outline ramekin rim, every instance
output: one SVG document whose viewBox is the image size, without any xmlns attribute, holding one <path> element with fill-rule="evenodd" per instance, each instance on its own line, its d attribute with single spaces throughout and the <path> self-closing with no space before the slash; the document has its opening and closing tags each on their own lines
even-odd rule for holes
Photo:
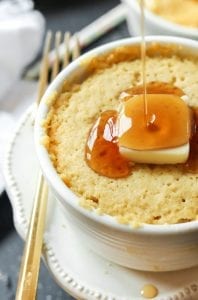
<svg viewBox="0 0 198 300">
<path fill-rule="evenodd" d="M 90 211 L 80 206 L 78 196 L 65 185 L 56 172 L 53 166 L 46 148 L 41 143 L 41 139 L 43 135 L 43 132 L 41 124 L 47 113 L 49 108 L 45 102 L 53 92 L 60 88 L 65 78 L 77 69 L 83 61 L 95 55 L 110 51 L 118 46 L 131 45 L 139 44 L 140 37 L 132 37 L 108 43 L 98 47 L 88 52 L 73 62 L 59 74 L 47 89 L 42 99 L 38 109 L 35 122 L 34 135 L 36 150 L 36 152 L 42 171 L 50 186 L 55 187 L 56 192 L 63 198 L 62 203 L 66 202 L 81 214 L 95 222 L 120 231 L 123 232 L 130 232 L 132 233 L 137 232 L 141 234 L 157 235 L 176 234 L 198 230 L 198 221 L 192 221 L 184 223 L 174 224 L 143 224 L 139 227 L 133 227 L 129 224 L 122 224 L 117 221 L 116 218 L 108 215 L 99 215 L 94 211 Z M 197 41 L 181 37 L 165 36 L 150 36 L 146 37 L 146 42 L 159 42 L 167 44 L 179 44 L 185 47 L 195 48 L 198 49 L 198 43 Z M 53 185 L 50 179 L 51 175 L 53 179 Z"/>
<path fill-rule="evenodd" d="M 166 28 L 171 32 L 180 34 L 181 35 L 185 35 L 186 37 L 190 36 L 196 38 L 198 38 L 198 30 L 195 28 L 189 27 L 172 22 L 169 21 L 162 17 L 155 14 L 147 9 L 145 11 L 145 15 L 148 20 L 156 25 L 161 25 L 161 27 Z M 124 0 L 122 0 L 126 2 L 136 10 L 136 12 L 140 13 L 139 4 L 138 6 L 137 1 Z"/>
</svg>

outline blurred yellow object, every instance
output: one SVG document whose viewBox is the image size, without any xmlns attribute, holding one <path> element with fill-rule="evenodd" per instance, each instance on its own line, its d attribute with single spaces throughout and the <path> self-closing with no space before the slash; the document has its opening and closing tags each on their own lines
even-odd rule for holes
<svg viewBox="0 0 198 300">
<path fill-rule="evenodd" d="M 145 7 L 154 13 L 172 22 L 185 26 L 189 27 L 198 28 L 198 1 L 196 0 L 145 0 Z"/>
</svg>

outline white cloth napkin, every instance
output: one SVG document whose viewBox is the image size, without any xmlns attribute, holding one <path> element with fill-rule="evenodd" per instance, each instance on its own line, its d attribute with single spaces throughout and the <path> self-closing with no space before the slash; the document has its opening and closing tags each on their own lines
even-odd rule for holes
<svg viewBox="0 0 198 300">
<path fill-rule="evenodd" d="M 36 87 L 35 83 L 25 82 L 20 80 L 20 77 L 25 66 L 29 64 L 36 56 L 41 46 L 45 25 L 44 19 L 41 13 L 33 9 L 33 2 L 29 0 L 4 0 L 0 2 L 0 39 L 1 43 L 0 52 L 0 104 L 0 194 L 4 188 L 4 185 L 2 173 L 2 168 L 5 146 L 12 132 L 16 122 L 21 114 L 28 105 L 33 102 L 36 96 Z"/>
</svg>

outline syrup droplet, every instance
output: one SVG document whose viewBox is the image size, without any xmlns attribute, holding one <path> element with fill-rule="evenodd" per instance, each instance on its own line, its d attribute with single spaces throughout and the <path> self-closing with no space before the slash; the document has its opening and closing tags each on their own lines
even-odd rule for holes
<svg viewBox="0 0 198 300">
<path fill-rule="evenodd" d="M 156 121 L 156 117 L 157 119 L 156 114 L 153 114 L 149 117 L 151 118 L 147 120 L 147 126 L 148 130 L 152 131 L 159 130 L 159 126 L 157 126 Z"/>
<path fill-rule="evenodd" d="M 156 297 L 158 294 L 158 290 L 154 285 L 150 284 L 145 284 L 147 285 L 144 285 L 141 291 L 141 295 L 145 298 L 150 299 Z"/>
</svg>

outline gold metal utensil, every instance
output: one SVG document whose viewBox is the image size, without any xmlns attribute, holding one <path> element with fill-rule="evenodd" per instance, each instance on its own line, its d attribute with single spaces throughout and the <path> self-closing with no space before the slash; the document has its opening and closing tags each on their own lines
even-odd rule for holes
<svg viewBox="0 0 198 300">
<path fill-rule="evenodd" d="M 40 260 L 42 251 L 43 239 L 46 217 L 48 194 L 48 188 L 40 170 L 37 187 L 34 200 L 32 211 L 23 254 L 20 269 L 16 294 L 16 300 L 31 300 L 35 299 L 36 295 L 40 264 Z M 63 36 L 59 30 L 55 35 L 55 58 L 52 65 L 50 82 L 54 79 L 60 70 L 60 65 L 62 64 L 62 68 L 68 64 L 70 59 L 70 35 L 67 31 L 64 35 L 63 39 L 65 47 L 65 54 L 62 63 L 61 61 L 59 53 L 59 47 Z M 48 57 L 50 50 L 50 46 L 52 42 L 52 33 L 48 31 L 44 45 L 42 63 L 40 73 L 37 106 L 38 106 L 47 86 L 49 73 L 50 70 Z M 78 57 L 80 53 L 78 40 L 73 38 L 74 42 L 74 46 L 72 48 L 72 60 Z"/>
</svg>

